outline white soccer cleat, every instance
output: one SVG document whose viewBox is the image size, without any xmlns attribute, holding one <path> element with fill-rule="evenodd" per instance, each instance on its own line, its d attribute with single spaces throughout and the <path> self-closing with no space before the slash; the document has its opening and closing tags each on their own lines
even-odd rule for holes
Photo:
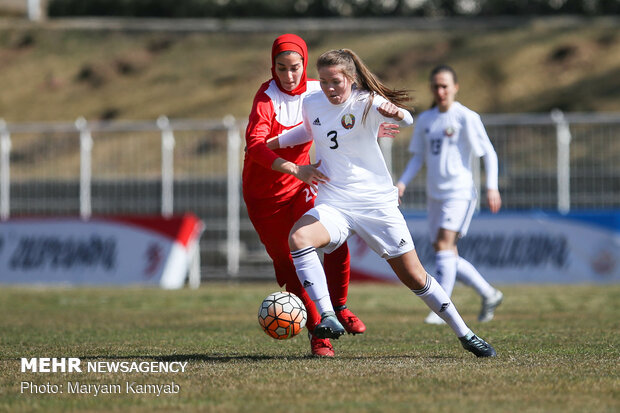
<svg viewBox="0 0 620 413">
<path fill-rule="evenodd" d="M 424 323 L 429 324 L 436 325 L 440 325 L 445 324 L 445 321 L 439 317 L 436 313 L 432 312 L 431 311 L 425 319 L 424 318 Z"/>
<path fill-rule="evenodd" d="M 481 322 L 487 322 L 492 320 L 494 316 L 495 309 L 502 303 L 503 299 L 503 293 L 496 289 L 493 294 L 489 297 L 483 298 L 481 310 L 478 319 Z"/>
</svg>

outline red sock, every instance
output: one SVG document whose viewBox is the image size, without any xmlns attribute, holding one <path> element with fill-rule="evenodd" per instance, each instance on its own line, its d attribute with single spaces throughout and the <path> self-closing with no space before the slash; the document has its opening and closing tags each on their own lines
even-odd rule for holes
<svg viewBox="0 0 620 413">
<path fill-rule="evenodd" d="M 350 256 L 348 246 L 346 243 L 333 252 L 324 256 L 324 266 L 331 300 L 334 308 L 345 305 L 347 300 L 349 280 L 350 278 Z"/>
<path fill-rule="evenodd" d="M 301 300 L 306 308 L 307 314 L 307 319 L 306 326 L 308 330 L 312 332 L 315 326 L 320 323 L 321 318 L 316 308 L 315 304 L 301 285 L 297 279 L 297 282 L 290 282 L 286 284 L 286 291 L 290 292 L 298 296 Z"/>
</svg>

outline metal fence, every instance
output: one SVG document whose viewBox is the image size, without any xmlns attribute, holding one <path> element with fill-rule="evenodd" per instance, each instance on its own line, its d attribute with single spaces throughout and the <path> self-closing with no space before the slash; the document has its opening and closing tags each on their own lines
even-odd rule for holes
<svg viewBox="0 0 620 413">
<path fill-rule="evenodd" d="M 0 120 L 0 219 L 31 215 L 79 215 L 85 219 L 93 215 L 132 214 L 179 214 L 192 211 L 206 223 L 206 230 L 200 244 L 203 279 L 229 277 L 263 277 L 272 275 L 270 262 L 250 222 L 241 196 L 242 136 L 245 123 L 236 121 L 231 117 L 221 120 L 169 120 L 161 116 L 158 120 L 143 122 L 87 122 L 80 118 L 74 123 L 6 124 Z M 620 208 L 620 114 L 564 114 L 557 111 L 550 114 L 484 115 L 483 120 L 498 154 L 500 166 L 500 186 L 504 209 L 556 209 L 564 212 L 573 209 Z M 380 143 L 395 179 L 401 174 L 410 156 L 407 150 L 412 129 L 406 128 L 396 140 L 383 139 Z M 410 185 L 401 205 L 403 209 L 423 210 L 425 206 L 424 171 Z M 477 178 L 483 186 L 485 173 L 478 173 Z"/>
<path fill-rule="evenodd" d="M 607 209 L 620 207 L 620 114 L 600 114 L 578 113 L 565 114 L 557 110 L 550 113 L 509 115 L 501 114 L 482 115 L 482 120 L 499 157 L 499 182 L 504 209 L 518 210 L 527 209 L 551 209 L 563 212 L 582 209 Z M 424 170 L 419 177 L 414 180 L 406 192 L 403 207 L 409 209 L 425 209 Z M 391 148 L 392 169 L 396 180 L 409 160 L 408 145 L 410 140 L 398 138 Z M 484 170 L 476 176 L 479 185 L 484 185 Z M 476 166 L 481 163 L 479 159 L 474 159 Z M 479 166 L 475 171 L 481 171 Z"/>
</svg>

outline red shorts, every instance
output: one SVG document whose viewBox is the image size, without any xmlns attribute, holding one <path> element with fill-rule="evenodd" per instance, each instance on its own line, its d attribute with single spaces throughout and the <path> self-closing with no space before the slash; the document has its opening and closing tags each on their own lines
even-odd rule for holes
<svg viewBox="0 0 620 413">
<path fill-rule="evenodd" d="M 306 185 L 285 204 L 272 207 L 275 212 L 270 215 L 264 213 L 266 206 L 264 200 L 257 209 L 257 215 L 252 215 L 252 204 L 246 201 L 250 218 L 273 263 L 277 282 L 281 287 L 286 285 L 286 290 L 295 294 L 301 298 L 308 311 L 308 328 L 312 331 L 315 325 L 319 323 L 321 318 L 317 311 L 315 306 L 300 282 L 291 256 L 288 242 L 290 231 L 297 220 L 314 206 L 314 198 Z M 350 276 L 350 258 L 348 248 L 346 243 L 331 254 L 326 254 L 324 258 L 324 266 L 332 303 L 335 307 L 345 305 L 348 293 L 348 287 Z"/>
<path fill-rule="evenodd" d="M 302 190 L 295 195 L 286 206 L 279 208 L 277 212 L 269 216 L 257 218 L 252 216 L 252 210 L 251 205 L 248 205 L 248 210 L 249 216 L 261 240 L 274 264 L 276 278 L 280 286 L 292 281 L 297 283 L 298 279 L 292 260 L 288 243 L 289 233 L 295 222 L 309 210 L 314 206 L 314 196 L 308 196 L 309 191 Z"/>
</svg>

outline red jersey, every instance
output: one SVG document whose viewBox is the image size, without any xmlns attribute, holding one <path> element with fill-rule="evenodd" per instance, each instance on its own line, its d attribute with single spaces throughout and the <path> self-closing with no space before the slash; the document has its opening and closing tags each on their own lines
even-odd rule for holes
<svg viewBox="0 0 620 413">
<path fill-rule="evenodd" d="M 266 147 L 267 140 L 297 126 L 302 124 L 302 101 L 306 95 L 320 90 L 319 82 L 315 80 L 307 80 L 305 92 L 295 95 L 282 92 L 273 79 L 262 84 L 255 97 L 246 132 L 246 152 L 243 171 L 243 192 L 249 214 L 257 218 L 269 216 L 285 205 L 300 191 L 308 188 L 307 184 L 291 175 L 272 170 L 271 165 L 279 157 L 298 164 L 310 164 L 309 152 L 312 142 L 293 147 L 277 149 L 273 151 Z"/>
</svg>

